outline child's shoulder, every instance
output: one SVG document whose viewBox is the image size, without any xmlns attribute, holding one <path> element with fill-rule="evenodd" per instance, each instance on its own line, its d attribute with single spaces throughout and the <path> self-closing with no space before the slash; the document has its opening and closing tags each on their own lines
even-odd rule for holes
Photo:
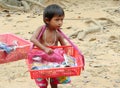
<svg viewBox="0 0 120 88">
<path fill-rule="evenodd" d="M 46 27 L 45 25 L 42 25 L 38 27 L 38 29 L 42 29 Z"/>
<path fill-rule="evenodd" d="M 45 29 L 45 25 L 41 25 L 43 26 L 39 26 L 37 29 L 37 31 L 39 31 L 43 29 Z"/>
<path fill-rule="evenodd" d="M 62 36 L 60 32 L 58 31 L 56 31 L 56 33 L 59 39 L 60 38 L 62 37 Z"/>
</svg>

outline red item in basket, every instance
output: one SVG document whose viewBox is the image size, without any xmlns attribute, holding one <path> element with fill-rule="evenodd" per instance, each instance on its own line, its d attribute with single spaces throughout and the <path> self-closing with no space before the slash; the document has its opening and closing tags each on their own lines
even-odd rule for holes
<svg viewBox="0 0 120 88">
<path fill-rule="evenodd" d="M 37 57 L 41 57 L 43 61 L 44 60 L 51 62 L 55 62 L 60 63 L 64 61 L 64 56 L 63 58 L 64 51 L 61 49 L 56 48 L 55 50 L 54 48 L 54 52 L 52 54 L 48 54 L 41 50 L 32 50 L 30 54 L 31 57 L 32 55 L 31 59 L 35 60 L 33 58 L 37 56 Z"/>
</svg>

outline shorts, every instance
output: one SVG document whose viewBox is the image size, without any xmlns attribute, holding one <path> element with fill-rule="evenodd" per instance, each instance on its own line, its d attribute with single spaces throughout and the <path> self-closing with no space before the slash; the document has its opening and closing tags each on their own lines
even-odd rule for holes
<svg viewBox="0 0 120 88">
<path fill-rule="evenodd" d="M 63 77 L 51 78 L 50 79 L 50 84 L 66 84 L 71 82 L 71 81 L 70 77 L 62 76 Z M 41 88 L 47 88 L 49 79 L 48 79 L 39 78 L 35 79 L 36 84 Z"/>
</svg>

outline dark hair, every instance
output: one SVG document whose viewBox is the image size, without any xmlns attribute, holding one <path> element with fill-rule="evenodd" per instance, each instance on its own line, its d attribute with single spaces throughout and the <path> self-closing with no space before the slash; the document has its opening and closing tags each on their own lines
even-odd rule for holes
<svg viewBox="0 0 120 88">
<path fill-rule="evenodd" d="M 56 15 L 60 16 L 64 16 L 64 12 L 62 8 L 58 5 L 57 4 L 53 4 L 48 6 L 44 9 L 43 15 L 43 19 L 45 23 L 45 18 L 49 18 L 47 19 L 50 20 Z"/>
</svg>

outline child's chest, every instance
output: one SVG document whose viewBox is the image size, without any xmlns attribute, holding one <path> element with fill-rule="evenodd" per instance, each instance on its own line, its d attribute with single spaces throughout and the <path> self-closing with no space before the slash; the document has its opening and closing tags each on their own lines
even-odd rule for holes
<svg viewBox="0 0 120 88">
<path fill-rule="evenodd" d="M 52 46 L 57 44 L 58 40 L 58 36 L 56 31 L 52 32 L 47 32 L 46 30 L 43 34 L 42 39 L 43 43 L 48 46 Z"/>
</svg>

